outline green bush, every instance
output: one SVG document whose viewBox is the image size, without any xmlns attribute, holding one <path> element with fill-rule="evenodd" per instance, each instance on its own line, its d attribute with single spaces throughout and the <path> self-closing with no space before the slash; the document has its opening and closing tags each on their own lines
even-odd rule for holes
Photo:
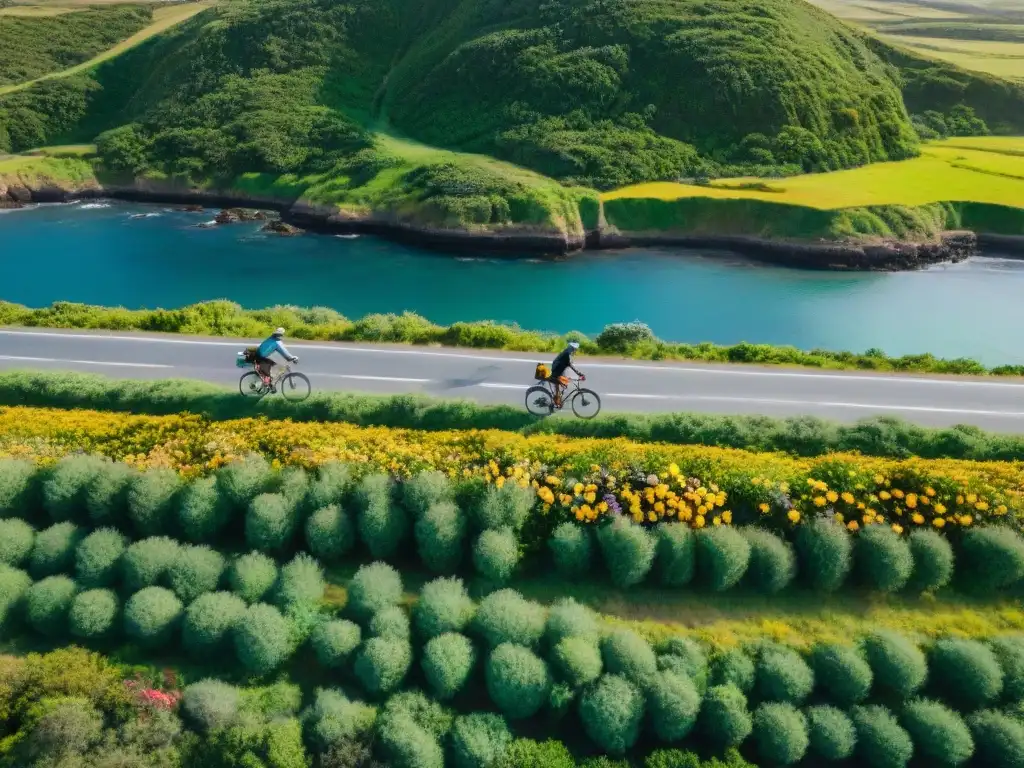
<svg viewBox="0 0 1024 768">
<path fill-rule="evenodd" d="M 549 643 L 553 646 L 566 637 L 578 637 L 597 638 L 600 633 L 599 618 L 596 613 L 586 606 L 579 603 L 570 597 L 561 599 L 551 605 L 548 613 L 546 625 L 546 636 Z"/>
<path fill-rule="evenodd" d="M 800 761 L 807 752 L 809 744 L 808 728 L 805 716 L 790 704 L 769 702 L 761 705 L 753 715 L 753 737 L 757 753 L 768 765 L 792 765 Z"/>
<path fill-rule="evenodd" d="M 590 739 L 603 750 L 613 755 L 621 755 L 634 746 L 639 736 L 640 726 L 644 716 L 645 704 L 641 691 L 626 679 L 615 675 L 605 675 L 586 690 L 580 700 L 579 711 L 584 730 Z"/>
<path fill-rule="evenodd" d="M 473 669 L 475 662 L 475 650 L 470 640 L 463 635 L 455 633 L 446 633 L 434 637 L 426 643 L 421 661 L 421 667 L 430 690 L 437 699 L 444 701 L 451 699 L 464 687 Z"/>
<path fill-rule="evenodd" d="M 72 636 L 86 640 L 95 640 L 108 637 L 116 625 L 120 604 L 116 594 L 110 589 L 93 589 L 77 594 L 72 601 L 67 622 Z"/>
<path fill-rule="evenodd" d="M 32 551 L 35 539 L 35 530 L 26 522 L 17 518 L 10 519 L 0 519 L 0 564 L 19 567 L 27 561 Z"/>
<path fill-rule="evenodd" d="M 246 545 L 255 550 L 274 553 L 283 551 L 290 545 L 297 522 L 297 513 L 294 504 L 282 494 L 272 493 L 265 493 L 257 496 L 251 502 L 245 518 L 245 535 Z"/>
<path fill-rule="evenodd" d="M 32 628 L 41 634 L 51 637 L 60 637 L 68 631 L 68 617 L 77 589 L 73 580 L 65 575 L 48 577 L 31 585 L 25 594 L 27 619 Z"/>
<path fill-rule="evenodd" d="M 126 538 L 113 528 L 104 528 L 95 531 L 84 538 L 78 545 L 75 552 L 75 574 L 80 586 L 87 588 L 94 587 L 104 587 L 112 585 L 118 577 L 120 570 L 120 560 L 127 546 Z"/>
<path fill-rule="evenodd" d="M 1024 701 L 1024 636 L 1016 635 L 994 638 L 988 642 L 989 647 L 999 662 L 1003 675 L 1003 697 L 1009 701 Z"/>
<path fill-rule="evenodd" d="M 731 685 L 710 687 L 704 698 L 698 720 L 698 728 L 703 734 L 716 748 L 723 749 L 740 745 L 752 732 L 752 720 L 748 710 L 746 698 L 739 689 Z"/>
<path fill-rule="evenodd" d="M 436 470 L 420 472 L 400 485 L 399 492 L 403 505 L 416 521 L 422 518 L 430 508 L 436 505 L 448 505 L 454 501 L 454 491 L 448 477 L 442 472 Z"/>
<path fill-rule="evenodd" d="M 102 462 L 86 489 L 85 496 L 85 507 L 94 526 L 125 526 L 128 520 L 128 508 L 127 493 L 136 471 L 131 466 L 120 462 Z"/>
<path fill-rule="evenodd" d="M 744 579 L 745 583 L 755 590 L 769 594 L 778 593 L 790 584 L 796 576 L 796 557 L 792 545 L 770 532 L 757 528 L 744 528 L 739 531 L 748 543 L 750 550 L 749 560 Z"/>
<path fill-rule="evenodd" d="M 162 579 L 170 566 L 179 557 L 180 545 L 173 540 L 163 536 L 147 538 L 133 543 L 126 549 L 121 558 L 122 582 L 126 591 L 133 592 L 155 585 Z"/>
<path fill-rule="evenodd" d="M 303 507 L 309 490 L 309 476 L 304 468 L 300 466 L 285 466 L 277 474 L 271 486 L 273 491 L 285 497 L 287 502 L 296 512 L 300 518 L 303 514 L 303 510 L 299 507 Z"/>
<path fill-rule="evenodd" d="M 32 584 L 31 578 L 23 571 L 0 563 L 0 631 L 5 630 L 18 614 L 23 600 Z"/>
<path fill-rule="evenodd" d="M 18 459 L 5 458 L 0 460 L 0 518 L 16 517 L 21 518 L 27 517 L 32 511 L 37 497 L 37 483 L 38 475 L 36 466 L 32 462 Z"/>
<path fill-rule="evenodd" d="M 975 744 L 975 759 L 977 764 L 989 768 L 1017 768 L 1024 764 L 1024 725 L 1004 714 L 993 711 L 983 711 L 972 715 L 968 721 Z"/>
<path fill-rule="evenodd" d="M 368 731 L 372 727 L 376 714 L 373 708 L 361 703 L 349 701 L 340 691 L 318 689 L 314 702 L 308 713 L 311 742 L 318 751 L 327 753 L 334 747 L 343 748 Z"/>
<path fill-rule="evenodd" d="M 1024 543 L 1019 535 L 1008 527 L 995 526 L 984 528 L 972 528 L 965 533 L 960 543 L 959 559 L 961 565 L 958 572 L 965 586 L 982 593 L 1015 585 L 1024 577 Z"/>
<path fill-rule="evenodd" d="M 740 648 L 734 648 L 716 655 L 711 661 L 710 678 L 714 686 L 732 685 L 745 694 L 749 694 L 753 689 L 756 679 L 756 670 L 754 662 L 748 654 Z"/>
<path fill-rule="evenodd" d="M 864 764 L 879 768 L 904 768 L 913 756 L 913 743 L 908 733 L 902 728 L 889 710 L 882 706 L 859 706 L 852 708 L 850 713 L 857 735 L 855 754 Z"/>
<path fill-rule="evenodd" d="M 531 647 L 536 646 L 544 634 L 546 619 L 544 608 L 538 604 L 524 599 L 517 591 L 505 589 L 490 594 L 480 602 L 473 623 L 473 630 L 492 648 L 505 643 L 511 643 Z"/>
<path fill-rule="evenodd" d="M 418 551 L 421 561 L 431 570 L 437 573 L 453 573 L 462 561 L 465 532 L 465 517 L 452 501 L 434 504 L 422 513 L 415 524 L 414 531 Z"/>
<path fill-rule="evenodd" d="M 554 646 L 551 653 L 551 661 L 554 672 L 558 678 L 574 688 L 580 688 L 597 680 L 603 672 L 603 663 L 600 650 L 594 638 L 583 636 L 567 636 L 558 641 Z"/>
<path fill-rule="evenodd" d="M 238 688 L 219 680 L 205 679 L 184 687 L 181 703 L 181 710 L 185 719 L 190 725 L 201 733 L 208 733 L 231 725 L 238 717 L 241 698 Z"/>
<path fill-rule="evenodd" d="M 399 693 L 391 697 L 385 704 L 378 717 L 378 724 L 397 716 L 405 716 L 436 739 L 443 739 L 450 732 L 454 718 L 452 712 L 445 706 L 429 698 L 420 691 L 411 690 Z"/>
<path fill-rule="evenodd" d="M 961 716 L 936 701 L 919 700 L 909 703 L 903 710 L 900 717 L 901 724 L 909 734 L 915 746 L 914 754 L 917 758 L 926 760 L 929 765 L 944 766 L 959 766 L 969 761 L 974 752 L 974 743 L 970 731 Z"/>
<path fill-rule="evenodd" d="M 376 696 L 385 695 L 395 690 L 402 682 L 412 662 L 412 649 L 408 641 L 398 640 L 391 638 L 371 638 L 365 644 L 357 656 L 354 666 L 354 671 L 366 692 Z"/>
<path fill-rule="evenodd" d="M 474 520 L 478 530 L 494 530 L 508 527 L 517 532 L 521 530 L 529 517 L 535 501 L 534 491 L 530 488 L 522 488 L 510 480 L 500 488 L 489 486 L 477 505 L 473 509 Z"/>
<path fill-rule="evenodd" d="M 194 543 L 202 543 L 211 541 L 218 535 L 230 519 L 230 510 L 220 490 L 215 476 L 209 476 L 192 481 L 183 489 L 177 509 L 177 523 L 186 539 Z"/>
<path fill-rule="evenodd" d="M 518 537 L 510 526 L 496 529 L 486 529 L 480 533 L 473 547 L 473 561 L 477 573 L 493 583 L 501 584 L 507 581 L 514 573 L 520 558 Z"/>
<path fill-rule="evenodd" d="M 355 531 L 351 520 L 338 503 L 318 508 L 308 519 L 305 531 L 307 543 L 312 553 L 320 560 L 327 563 L 337 563 L 355 547 Z"/>
<path fill-rule="evenodd" d="M 227 573 L 227 579 L 231 590 L 249 604 L 257 602 L 267 594 L 277 581 L 278 577 L 278 570 L 276 564 L 270 557 L 258 552 L 251 552 L 234 560 L 229 567 Z"/>
<path fill-rule="evenodd" d="M 316 477 L 310 482 L 306 500 L 308 509 L 317 510 L 341 504 L 345 498 L 352 483 L 352 469 L 350 465 L 332 461 L 320 465 L 317 470 Z"/>
<path fill-rule="evenodd" d="M 407 716 L 389 718 L 378 728 L 377 739 L 378 747 L 387 764 L 396 768 L 444 768 L 443 751 L 435 738 L 420 727 Z"/>
<path fill-rule="evenodd" d="M 856 731 L 852 722 L 847 714 L 840 710 L 830 706 L 811 706 L 805 712 L 808 726 L 809 744 L 809 755 L 828 762 L 837 762 L 845 760 L 852 756 L 856 745 Z"/>
<path fill-rule="evenodd" d="M 424 641 L 449 632 L 460 632 L 465 629 L 473 617 L 476 607 L 466 590 L 462 581 L 455 578 L 437 578 L 424 585 L 412 612 L 414 623 L 418 634 Z"/>
<path fill-rule="evenodd" d="M 225 501 L 233 511 L 241 512 L 247 509 L 254 498 L 267 488 L 272 474 L 269 462 L 261 454 L 249 454 L 241 460 L 232 462 L 219 469 L 216 474 L 218 486 Z"/>
<path fill-rule="evenodd" d="M 409 641 L 411 634 L 409 618 L 405 610 L 397 605 L 380 609 L 370 620 L 368 630 L 371 637 L 384 637 Z"/>
<path fill-rule="evenodd" d="M 800 655 L 791 649 L 781 646 L 769 646 L 761 651 L 757 664 L 756 690 L 761 700 L 795 704 L 799 704 L 810 695 L 814 687 L 815 678 L 812 670 Z"/>
<path fill-rule="evenodd" d="M 740 582 L 746 572 L 750 556 L 750 545 L 744 536 L 731 527 L 722 526 L 702 529 L 695 533 L 697 574 L 701 581 L 715 591 L 725 591 L 734 587 Z"/>
<path fill-rule="evenodd" d="M 396 553 L 409 532 L 409 520 L 404 510 L 392 501 L 393 482 L 387 475 L 368 475 L 361 480 L 357 488 L 356 499 L 359 510 L 358 527 L 361 538 L 374 558 L 389 558 Z"/>
<path fill-rule="evenodd" d="M 826 592 L 834 592 L 840 588 L 846 580 L 852 567 L 852 543 L 851 538 L 842 526 L 826 520 L 818 520 L 799 527 L 796 539 L 797 552 L 800 572 L 808 585 L 815 589 Z"/>
<path fill-rule="evenodd" d="M 512 736 L 503 718 L 493 713 L 474 713 L 455 718 L 451 733 L 451 752 L 454 768 L 491 768 L 504 756 L 512 742 Z"/>
<path fill-rule="evenodd" d="M 362 639 L 362 633 L 358 624 L 345 620 L 333 620 L 320 623 L 314 630 L 311 637 L 312 646 L 319 662 L 322 666 L 335 669 L 344 667 L 353 653 L 360 644 Z"/>
<path fill-rule="evenodd" d="M 912 574 L 914 563 L 909 543 L 888 526 L 882 525 L 866 526 L 857 536 L 854 557 L 856 572 L 860 582 L 870 588 L 885 592 L 895 592 L 905 588 Z"/>
<path fill-rule="evenodd" d="M 692 529 L 684 523 L 676 522 L 659 524 L 655 530 L 657 540 L 655 570 L 659 583 L 668 587 L 679 587 L 688 585 L 693 579 L 696 567 L 696 541 Z"/>
<path fill-rule="evenodd" d="M 692 682 L 698 691 L 702 693 L 707 689 L 709 673 L 709 668 L 706 655 L 698 643 L 690 639 L 676 636 L 669 639 L 662 648 L 664 652 L 658 658 L 658 669 L 670 671 L 685 677 Z"/>
<path fill-rule="evenodd" d="M 300 606 L 315 606 L 322 600 L 326 586 L 323 570 L 315 559 L 304 553 L 300 553 L 281 568 L 275 595 L 275 601 L 283 610 Z"/>
<path fill-rule="evenodd" d="M 908 540 L 913 561 L 913 573 L 907 585 L 908 589 L 916 593 L 936 591 L 949 584 L 953 577 L 955 560 L 952 546 L 947 538 L 933 530 L 919 529 L 911 532 Z"/>
<path fill-rule="evenodd" d="M 946 638 L 937 641 L 930 649 L 928 663 L 931 686 L 938 695 L 952 706 L 961 711 L 973 711 L 995 701 L 1003 690 L 1003 673 L 996 657 L 990 648 L 977 641 L 952 638 Z"/>
<path fill-rule="evenodd" d="M 381 609 L 399 604 L 403 594 L 403 587 L 400 575 L 396 569 L 384 562 L 376 562 L 359 568 L 353 577 L 348 588 L 348 608 L 357 619 L 366 620 Z"/>
<path fill-rule="evenodd" d="M 75 454 L 63 457 L 46 473 L 42 485 L 42 495 L 43 507 L 53 522 L 84 522 L 86 515 L 86 490 L 104 462 L 101 457 L 90 455 Z"/>
<path fill-rule="evenodd" d="M 214 592 L 201 595 L 187 607 L 184 618 L 182 636 L 183 645 L 186 651 L 201 658 L 213 656 L 225 650 L 235 625 L 245 613 L 246 607 L 244 600 L 235 594 L 227 592 Z"/>
<path fill-rule="evenodd" d="M 76 548 L 84 536 L 84 532 L 72 523 L 62 522 L 53 525 L 37 533 L 29 562 L 29 571 L 37 578 L 71 571 Z"/>
<path fill-rule="evenodd" d="M 168 567 L 165 574 L 168 584 L 183 602 L 189 603 L 203 594 L 215 591 L 219 585 L 225 566 L 224 557 L 205 545 L 189 545 L 180 548 L 178 554 Z"/>
<path fill-rule="evenodd" d="M 583 576 L 589 573 L 592 566 L 593 554 L 593 545 L 590 531 L 585 527 L 569 522 L 564 522 L 555 528 L 547 543 L 550 552 L 557 572 L 564 578 L 571 579 Z"/>
<path fill-rule="evenodd" d="M 176 471 L 169 469 L 159 468 L 148 470 L 133 476 L 128 486 L 127 497 L 128 514 L 140 536 L 156 536 L 168 531 L 176 497 L 181 487 L 181 480 Z"/>
<path fill-rule="evenodd" d="M 817 686 L 829 702 L 842 706 L 849 706 L 864 701 L 870 693 L 873 681 L 872 669 L 856 648 L 837 644 L 819 644 L 813 648 L 810 658 Z"/>
<path fill-rule="evenodd" d="M 652 678 L 647 694 L 648 706 L 654 731 L 660 740 L 667 743 L 679 742 L 687 737 L 694 726 L 699 712 L 701 701 L 700 695 L 691 680 L 673 672 L 661 672 Z"/>
<path fill-rule="evenodd" d="M 124 612 L 124 628 L 127 636 L 143 645 L 155 648 L 161 647 L 168 644 L 182 617 L 183 605 L 174 593 L 164 588 L 154 586 L 143 589 L 133 594 L 126 602 Z"/>
<path fill-rule="evenodd" d="M 270 605 L 258 603 L 250 606 L 235 624 L 232 633 L 236 657 L 246 670 L 255 675 L 264 675 L 273 671 L 283 663 L 292 651 L 288 622 L 277 609 Z"/>
<path fill-rule="evenodd" d="M 657 671 L 657 658 L 649 642 L 638 634 L 628 629 L 620 629 L 612 632 L 601 641 L 602 660 L 608 673 L 622 677 L 642 687 Z"/>
<path fill-rule="evenodd" d="M 597 531 L 597 537 L 605 565 L 615 586 L 622 588 L 630 587 L 640 583 L 646 578 L 652 567 L 657 546 L 654 536 L 644 528 L 635 524 L 625 517 L 616 517 L 611 522 L 600 527 Z"/>
<path fill-rule="evenodd" d="M 562 742 L 550 740 L 541 743 L 525 738 L 513 740 L 503 756 L 495 763 L 493 768 L 576 768 L 577 762 Z"/>
<path fill-rule="evenodd" d="M 510 643 L 503 643 L 492 651 L 486 663 L 485 672 L 486 687 L 492 701 L 508 719 L 522 719 L 531 717 L 539 711 L 547 699 L 551 684 L 550 676 L 546 664 L 528 648 Z"/>
<path fill-rule="evenodd" d="M 875 686 L 900 700 L 910 698 L 923 686 L 928 674 L 928 662 L 922 651 L 909 639 L 896 633 L 880 630 L 865 638 L 863 645 L 866 658 L 872 669 Z"/>
</svg>

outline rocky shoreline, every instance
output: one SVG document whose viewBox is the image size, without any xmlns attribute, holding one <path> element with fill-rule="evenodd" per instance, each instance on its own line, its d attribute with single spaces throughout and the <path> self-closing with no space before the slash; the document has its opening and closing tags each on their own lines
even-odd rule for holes
<svg viewBox="0 0 1024 768">
<path fill-rule="evenodd" d="M 524 253 L 562 259 L 584 250 L 618 250 L 636 247 L 681 247 L 729 251 L 763 263 L 809 270 L 844 271 L 898 271 L 918 269 L 938 263 L 959 262 L 978 254 L 982 246 L 1024 257 L 1024 238 L 999 237 L 968 232 L 947 232 L 935 243 L 877 242 L 856 243 L 780 241 L 749 237 L 676 235 L 669 233 L 622 233 L 610 230 L 595 230 L 583 236 L 523 229 L 476 231 L 426 228 L 384 218 L 340 216 L 332 209 L 308 206 L 272 198 L 251 197 L 236 193 L 185 191 L 133 187 L 68 190 L 55 187 L 33 188 L 0 185 L 0 208 L 36 203 L 61 203 L 73 200 L 107 198 L 134 202 L 172 204 L 201 209 L 220 208 L 217 226 L 244 219 L 252 209 L 276 212 L 280 218 L 254 215 L 252 219 L 268 220 L 264 230 L 288 237 L 305 231 L 335 234 L 372 235 L 424 248 L 501 254 Z"/>
</svg>

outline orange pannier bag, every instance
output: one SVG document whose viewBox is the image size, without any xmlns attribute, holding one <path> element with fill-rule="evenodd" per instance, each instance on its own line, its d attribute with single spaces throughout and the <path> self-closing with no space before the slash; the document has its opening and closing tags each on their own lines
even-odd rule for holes
<svg viewBox="0 0 1024 768">
<path fill-rule="evenodd" d="M 545 380 L 550 377 L 550 368 L 545 364 L 541 363 L 537 365 L 535 371 L 535 379 L 539 381 Z"/>
</svg>

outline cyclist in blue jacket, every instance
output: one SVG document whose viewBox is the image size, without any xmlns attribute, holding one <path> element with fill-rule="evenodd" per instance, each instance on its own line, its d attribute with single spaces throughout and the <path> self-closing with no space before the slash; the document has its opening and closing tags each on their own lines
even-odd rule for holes
<svg viewBox="0 0 1024 768">
<path fill-rule="evenodd" d="M 269 358 L 271 354 L 277 353 L 293 364 L 298 361 L 298 357 L 290 354 L 282 342 L 285 332 L 284 328 L 279 327 L 272 334 L 260 344 L 257 350 L 256 369 L 268 386 L 272 386 L 271 373 L 275 362 Z"/>
</svg>

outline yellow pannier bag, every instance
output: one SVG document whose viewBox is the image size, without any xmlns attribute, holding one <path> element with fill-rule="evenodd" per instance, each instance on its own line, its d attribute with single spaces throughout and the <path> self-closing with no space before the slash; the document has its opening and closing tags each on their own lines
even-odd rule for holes
<svg viewBox="0 0 1024 768">
<path fill-rule="evenodd" d="M 535 372 L 535 378 L 540 381 L 541 380 L 547 380 L 550 376 L 550 369 L 548 365 L 541 363 L 537 364 Z"/>
</svg>

